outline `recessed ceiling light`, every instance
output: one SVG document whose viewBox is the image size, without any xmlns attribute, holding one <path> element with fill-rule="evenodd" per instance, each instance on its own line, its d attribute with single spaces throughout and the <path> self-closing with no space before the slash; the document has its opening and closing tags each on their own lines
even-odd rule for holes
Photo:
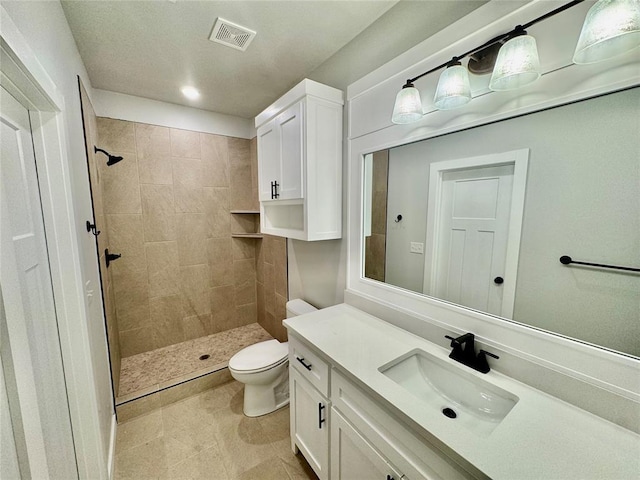
<svg viewBox="0 0 640 480">
<path fill-rule="evenodd" d="M 181 89 L 181 91 L 185 97 L 186 97 L 191 100 L 199 99 L 200 95 L 199 91 L 195 88 L 190 86 L 186 86 Z"/>
</svg>

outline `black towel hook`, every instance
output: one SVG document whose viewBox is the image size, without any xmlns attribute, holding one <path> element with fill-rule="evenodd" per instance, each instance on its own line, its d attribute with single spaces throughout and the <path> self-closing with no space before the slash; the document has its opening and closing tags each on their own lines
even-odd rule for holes
<svg viewBox="0 0 640 480">
<path fill-rule="evenodd" d="M 98 236 L 101 232 L 102 231 L 97 230 L 96 224 L 91 222 L 87 220 L 86 222 L 86 226 L 87 232 L 89 232 L 93 234 L 94 236 Z"/>
</svg>

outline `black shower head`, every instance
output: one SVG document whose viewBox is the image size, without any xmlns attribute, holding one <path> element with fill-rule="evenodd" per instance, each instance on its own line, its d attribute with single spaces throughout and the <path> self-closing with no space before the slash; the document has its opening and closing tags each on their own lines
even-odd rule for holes
<svg viewBox="0 0 640 480">
<path fill-rule="evenodd" d="M 124 157 L 118 156 L 109 155 L 109 158 L 107 162 L 107 166 L 111 166 L 124 159 L 122 158 Z"/>
<path fill-rule="evenodd" d="M 103 153 L 108 156 L 107 166 L 111 166 L 117 163 L 122 160 L 123 160 L 123 157 L 119 156 L 115 156 L 110 154 L 106 151 L 95 146 L 94 147 L 94 153 L 100 152 Z"/>
</svg>

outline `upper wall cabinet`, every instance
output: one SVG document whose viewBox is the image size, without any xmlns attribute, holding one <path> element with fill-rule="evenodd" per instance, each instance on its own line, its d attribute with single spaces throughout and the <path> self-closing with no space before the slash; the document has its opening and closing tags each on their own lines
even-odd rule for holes
<svg viewBox="0 0 640 480">
<path fill-rule="evenodd" d="M 342 117 L 343 95 L 342 91 L 305 79 L 290 91 L 256 117 L 260 209 L 261 213 L 261 232 L 273 235 L 308 241 L 341 238 L 342 184 Z"/>
</svg>

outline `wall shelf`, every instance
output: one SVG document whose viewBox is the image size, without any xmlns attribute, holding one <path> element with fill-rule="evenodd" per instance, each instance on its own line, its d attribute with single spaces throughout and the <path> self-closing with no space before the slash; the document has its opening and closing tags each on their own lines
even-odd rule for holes
<svg viewBox="0 0 640 480">
<path fill-rule="evenodd" d="M 264 236 L 260 233 L 233 233 L 231 234 L 232 238 L 236 238 L 255 239 L 262 239 L 263 237 Z"/>
<path fill-rule="evenodd" d="M 233 214 L 258 214 L 261 212 L 258 210 L 231 210 L 230 213 Z"/>
</svg>

